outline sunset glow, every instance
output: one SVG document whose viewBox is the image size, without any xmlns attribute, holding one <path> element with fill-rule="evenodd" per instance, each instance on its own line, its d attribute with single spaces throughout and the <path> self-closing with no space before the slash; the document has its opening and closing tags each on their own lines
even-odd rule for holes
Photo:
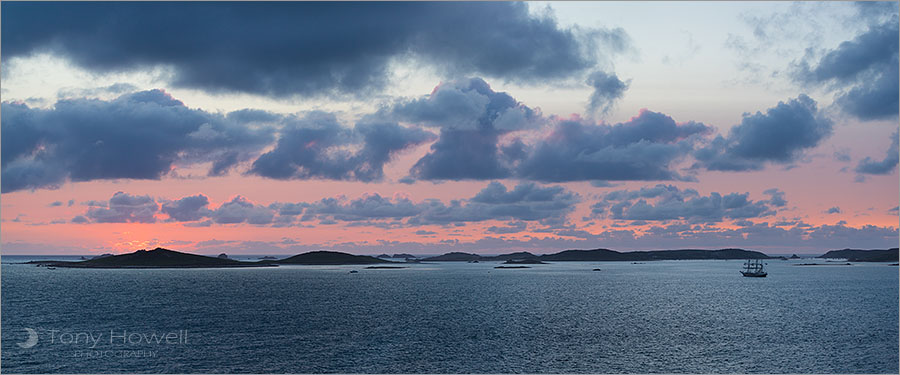
<svg viewBox="0 0 900 375">
<path fill-rule="evenodd" d="M 617 250 L 746 248 L 770 253 L 822 253 L 830 249 L 896 247 L 898 240 L 897 5 L 883 2 L 876 12 L 859 3 L 721 4 L 683 18 L 650 9 L 651 3 L 613 3 L 599 13 L 593 3 L 469 3 L 504 13 L 521 28 L 492 29 L 492 19 L 474 18 L 461 26 L 436 3 L 366 25 L 374 30 L 305 30 L 303 24 L 277 33 L 239 16 L 229 25 L 187 25 L 132 2 L 123 16 L 160 34 L 151 39 L 139 32 L 114 32 L 102 5 L 85 12 L 72 33 L 50 22 L 78 9 L 34 3 L 3 3 L 3 34 L 23 37 L 3 40 L 2 251 L 6 254 L 101 254 L 159 247 L 204 254 L 294 254 L 323 248 L 359 254 L 399 253 L 436 254 L 453 251 L 494 254 L 525 250 L 538 254 L 568 249 L 608 248 Z M 48 15 L 40 26 L 21 21 L 31 11 Z M 302 6 L 292 3 L 284 13 L 309 18 Z M 366 43 L 343 40 L 345 33 L 370 36 Z M 435 24 L 414 22 L 420 12 Z M 189 12 L 204 12 L 203 4 L 194 4 Z M 443 34 L 451 24 L 459 35 Z"/>
</svg>

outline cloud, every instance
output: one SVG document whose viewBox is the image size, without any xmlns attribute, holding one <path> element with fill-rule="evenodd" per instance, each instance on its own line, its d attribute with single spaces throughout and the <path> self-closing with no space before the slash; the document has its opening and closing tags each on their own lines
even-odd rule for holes
<svg viewBox="0 0 900 375">
<path fill-rule="evenodd" d="M 115 193 L 109 200 L 108 208 L 98 207 L 88 209 L 85 215 L 74 218 L 72 222 L 83 222 L 78 217 L 85 217 L 92 222 L 99 223 L 153 223 L 157 221 L 155 215 L 159 210 L 159 206 L 154 199 L 147 195 L 141 196 L 131 195 L 120 191 Z"/>
<path fill-rule="evenodd" d="M 144 222 L 151 223 L 157 220 L 156 213 L 166 214 L 168 222 L 184 222 L 187 227 L 206 227 L 215 224 L 237 224 L 270 225 L 276 227 L 287 227 L 317 220 L 319 224 L 347 223 L 353 226 L 374 226 L 386 228 L 409 227 L 432 224 L 445 225 L 462 225 L 466 223 L 493 220 L 538 221 L 545 223 L 555 223 L 564 220 L 580 200 L 579 195 L 560 186 L 540 186 L 533 183 L 522 183 L 509 190 L 499 182 L 492 182 L 470 199 L 451 200 L 448 204 L 434 198 L 416 202 L 399 193 L 391 197 L 384 197 L 376 193 L 364 195 L 354 200 L 341 196 L 310 202 L 274 202 L 266 206 L 252 202 L 242 196 L 238 196 L 214 209 L 209 209 L 210 202 L 206 196 L 201 194 L 163 202 L 161 206 L 149 196 L 135 196 L 119 191 L 109 201 L 108 207 L 90 207 L 82 217 L 72 222 Z"/>
<path fill-rule="evenodd" d="M 273 96 L 364 95 L 386 87 L 391 63 L 413 60 L 446 75 L 476 74 L 523 83 L 578 76 L 604 58 L 598 51 L 618 52 L 628 46 L 628 38 L 621 29 L 562 29 L 550 14 L 536 15 L 529 12 L 529 4 L 512 2 L 470 3 L 285 3 L 54 3 L 8 4 L 3 7 L 2 34 L 18 36 L 3 42 L 2 54 L 7 60 L 44 51 L 67 57 L 72 63 L 98 73 L 133 70 L 162 66 L 172 70 L 171 85 L 215 92 L 240 92 Z"/>
<path fill-rule="evenodd" d="M 123 95 L 111 101 L 92 99 L 70 99 L 58 101 L 52 109 L 30 108 L 23 104 L 2 102 L 2 189 L 4 193 L 23 189 L 54 188 L 67 181 L 85 181 L 122 178 L 139 179 L 159 179 L 178 165 L 213 162 L 212 174 L 221 174 L 239 161 L 248 160 L 274 139 L 271 129 L 242 126 L 224 116 L 190 108 L 161 90 L 150 90 Z"/>
<path fill-rule="evenodd" d="M 264 225 L 272 223 L 275 213 L 275 211 L 267 207 L 255 204 L 241 196 L 237 196 L 230 201 L 223 204 L 213 211 L 209 216 L 215 223 L 222 224 L 233 224 L 246 223 L 258 225 Z"/>
<path fill-rule="evenodd" d="M 643 109 L 638 115 L 626 122 L 613 125 L 593 124 L 577 119 L 560 121 L 550 133 L 527 150 L 527 155 L 516 170 L 517 177 L 544 182 L 557 182 L 603 180 L 615 181 L 630 180 L 671 180 L 684 178 L 670 168 L 671 163 L 690 152 L 696 139 L 712 129 L 701 123 L 691 122 L 678 124 L 669 116 Z"/>
<path fill-rule="evenodd" d="M 852 3 L 856 8 L 857 12 L 862 18 L 879 22 L 885 18 L 889 18 L 894 14 L 898 14 L 898 5 L 896 2 L 888 1 L 861 1 Z"/>
<path fill-rule="evenodd" d="M 686 220 L 691 223 L 711 223 L 720 222 L 725 219 L 739 219 L 756 218 L 774 215 L 777 207 L 784 206 L 783 193 L 775 189 L 766 190 L 766 194 L 771 195 L 772 199 L 755 201 L 748 199 L 750 193 L 730 193 L 724 195 L 714 191 L 707 196 L 701 196 L 696 190 L 690 189 L 679 190 L 676 186 L 659 184 L 652 187 L 644 187 L 638 190 L 620 190 L 605 194 L 601 200 L 591 207 L 596 216 L 605 215 L 613 219 L 620 220 L 662 221 L 671 220 Z"/>
<path fill-rule="evenodd" d="M 445 203 L 435 198 L 416 203 L 405 197 L 399 196 L 388 198 L 375 194 L 367 195 L 350 201 L 345 198 L 328 198 L 309 204 L 301 221 L 315 220 L 357 222 L 368 224 L 386 220 L 392 221 L 395 225 L 412 226 L 433 224 L 444 225 L 453 225 L 491 220 L 504 220 L 541 221 L 550 222 L 562 220 L 580 201 L 578 194 L 559 186 L 542 187 L 533 183 L 522 183 L 510 190 L 498 182 L 492 182 L 470 199 L 455 200 Z"/>
<path fill-rule="evenodd" d="M 446 204 L 436 200 L 429 200 L 422 203 L 424 210 L 419 216 L 410 219 L 408 223 L 413 225 L 430 224 L 446 224 L 483 221 L 488 220 L 505 220 L 540 221 L 546 223 L 562 222 L 581 200 L 579 195 L 560 186 L 554 186 L 542 187 L 533 183 L 520 183 L 511 191 L 498 182 L 492 182 L 472 198 L 466 201 L 454 200 Z"/>
<path fill-rule="evenodd" d="M 732 171 L 761 170 L 766 163 L 789 164 L 795 162 L 801 155 L 804 150 L 815 147 L 824 139 L 832 134 L 832 122 L 818 113 L 816 102 L 802 93 L 798 98 L 779 103 L 774 107 L 767 109 L 766 113 L 744 114 L 741 124 L 731 127 L 727 137 L 717 136 L 707 146 L 694 151 L 694 156 L 698 161 L 695 167 L 702 166 L 709 170 Z"/>
<path fill-rule="evenodd" d="M 414 203 L 405 197 L 385 198 L 376 193 L 352 200 L 333 198 L 326 198 L 309 205 L 304 216 L 304 220 L 311 219 L 314 214 L 321 220 L 327 218 L 342 221 L 351 221 L 389 219 L 400 219 L 414 216 L 422 213 L 422 207 Z"/>
<path fill-rule="evenodd" d="M 63 205 L 63 202 L 59 201 L 55 201 L 48 204 L 48 207 L 59 207 Z"/>
<path fill-rule="evenodd" d="M 211 212 L 208 208 L 209 202 L 207 197 L 201 194 L 194 196 L 185 197 L 175 201 L 163 203 L 161 212 L 169 216 L 171 220 L 180 222 L 187 221 L 196 221 L 209 216 Z"/>
<path fill-rule="evenodd" d="M 849 162 L 851 161 L 851 157 L 848 152 L 844 150 L 839 150 L 841 151 L 834 151 L 833 156 L 834 160 L 841 162 Z"/>
<path fill-rule="evenodd" d="M 426 180 L 438 180 L 487 179 L 504 178 L 510 176 L 510 151 L 498 145 L 501 136 L 514 131 L 535 128 L 542 120 L 541 113 L 518 102 L 507 93 L 493 91 L 486 82 L 479 78 L 471 78 L 445 82 L 436 87 L 431 94 L 421 98 L 398 103 L 391 109 L 391 115 L 403 121 L 440 129 L 440 137 L 431 147 L 430 152 L 416 162 L 410 171 L 411 177 Z"/>
<path fill-rule="evenodd" d="M 519 233 L 526 230 L 527 226 L 526 222 L 517 221 L 519 222 L 511 222 L 506 226 L 501 227 L 497 226 L 492 226 L 487 228 L 486 232 L 490 233 L 499 234 L 504 234 Z"/>
<path fill-rule="evenodd" d="M 264 154 L 254 161 L 248 173 L 275 179 L 317 179 L 354 180 L 366 182 L 378 181 L 383 178 L 383 166 L 398 152 L 433 139 L 433 134 L 421 129 L 404 127 L 392 122 L 360 122 L 353 128 L 348 128 L 341 125 L 334 114 L 320 111 L 312 111 L 303 116 L 287 120 L 287 125 L 282 129 L 275 148 Z"/>
<path fill-rule="evenodd" d="M 595 114 L 604 115 L 608 113 L 616 101 L 624 96 L 625 91 L 628 89 L 630 82 L 624 82 L 617 77 L 614 73 L 608 73 L 601 71 L 595 71 L 589 75 L 586 83 L 591 86 L 594 90 L 590 97 L 587 109 L 587 114 Z"/>
<path fill-rule="evenodd" d="M 775 207 L 784 207 L 788 202 L 784 199 L 785 193 L 779 189 L 775 188 L 771 188 L 764 191 L 763 190 L 763 194 L 769 195 L 770 197 L 769 203 Z"/>
<path fill-rule="evenodd" d="M 825 211 L 824 212 L 824 213 L 829 214 L 838 214 L 842 213 L 841 209 L 839 207 L 835 206 L 836 207 L 832 207 Z"/>
<path fill-rule="evenodd" d="M 858 163 L 854 170 L 858 173 L 864 174 L 881 175 L 891 174 L 896 168 L 900 159 L 900 147 L 898 147 L 898 132 L 894 132 L 891 136 L 892 138 L 892 142 L 887 151 L 885 158 L 879 161 L 866 157 Z"/>
<path fill-rule="evenodd" d="M 802 61 L 795 65 L 793 75 L 795 80 L 809 84 L 826 86 L 829 91 L 836 91 L 835 103 L 848 113 L 864 120 L 895 118 L 898 114 L 898 102 L 900 98 L 898 91 L 898 50 L 900 43 L 897 14 L 894 6 L 894 16 L 884 23 L 871 25 L 866 31 L 828 51 L 811 67 L 809 61 Z M 871 10 L 867 5 L 859 8 L 864 14 Z"/>
</svg>

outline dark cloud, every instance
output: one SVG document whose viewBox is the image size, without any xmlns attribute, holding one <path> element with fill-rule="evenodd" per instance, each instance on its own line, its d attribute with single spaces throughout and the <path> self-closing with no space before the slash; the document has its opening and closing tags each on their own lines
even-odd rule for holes
<svg viewBox="0 0 900 375">
<path fill-rule="evenodd" d="M 296 216 L 301 214 L 305 208 L 309 207 L 309 204 L 305 203 L 285 203 L 277 202 L 270 205 L 269 204 L 269 208 L 277 211 L 280 216 Z"/>
<path fill-rule="evenodd" d="M 161 212 L 169 216 L 172 221 L 197 221 L 209 216 L 211 212 L 208 208 L 209 202 L 208 198 L 201 194 L 194 196 L 185 197 L 175 201 L 163 203 Z"/>
<path fill-rule="evenodd" d="M 784 199 L 785 193 L 779 189 L 775 188 L 764 190 L 763 194 L 770 195 L 770 199 L 769 202 L 772 206 L 777 207 L 784 207 L 788 202 Z"/>
<path fill-rule="evenodd" d="M 384 219 L 400 219 L 414 216 L 422 213 L 422 207 L 403 197 L 396 197 L 392 199 L 383 197 L 378 194 L 373 194 L 349 201 L 333 198 L 326 198 L 309 205 L 304 216 L 309 215 L 315 215 L 320 219 L 330 218 L 335 220 L 346 221 L 375 220 Z"/>
<path fill-rule="evenodd" d="M 624 123 L 612 125 L 586 123 L 580 119 L 561 121 L 550 134 L 529 149 L 528 155 L 519 165 L 516 173 L 518 177 L 532 180 L 552 182 L 605 180 L 662 180 L 683 179 L 680 175 L 670 169 L 670 163 L 689 153 L 698 137 L 709 132 L 710 128 L 700 123 L 692 122 L 677 124 L 670 116 L 642 109 L 639 115 Z"/>
<path fill-rule="evenodd" d="M 209 215 L 213 222 L 220 224 L 231 224 L 246 223 L 258 225 L 262 225 L 271 224 L 275 215 L 275 211 L 267 207 L 255 204 L 240 196 L 237 196 L 230 201 L 225 203 L 220 206 Z"/>
<path fill-rule="evenodd" d="M 487 83 L 478 77 L 441 83 L 429 96 L 396 104 L 391 110 L 391 115 L 405 121 L 440 128 L 440 138 L 431 147 L 431 151 L 417 162 L 410 171 L 412 177 L 427 180 L 495 179 L 508 177 L 510 173 L 510 159 L 515 157 L 515 150 L 498 146 L 501 136 L 513 131 L 534 128 L 542 119 L 540 113 L 518 102 L 506 93 L 493 91 Z"/>
<path fill-rule="evenodd" d="M 605 215 L 615 220 L 633 220 L 650 221 L 683 220 L 693 223 L 711 223 L 720 222 L 725 219 L 739 219 L 756 218 L 774 215 L 777 207 L 784 206 L 783 193 L 776 189 L 767 190 L 765 194 L 773 196 L 770 200 L 761 200 L 755 201 L 748 199 L 750 193 L 731 193 L 723 195 L 714 191 L 707 196 L 701 196 L 696 190 L 690 189 L 679 190 L 676 186 L 659 184 L 653 187 L 645 187 L 638 190 L 620 190 L 605 194 L 601 201 L 592 206 L 592 212 L 597 216 Z"/>
<path fill-rule="evenodd" d="M 706 146 L 695 151 L 694 155 L 698 162 L 697 166 L 702 166 L 709 170 L 732 171 L 761 170 L 767 162 L 782 164 L 794 163 L 801 155 L 804 150 L 815 147 L 824 139 L 832 134 L 832 122 L 818 113 L 816 102 L 804 94 L 797 98 L 778 103 L 775 107 L 767 109 L 766 113 L 745 114 L 740 124 L 731 128 L 727 137 L 717 136 Z"/>
<path fill-rule="evenodd" d="M 7 59 L 45 51 L 64 56 L 79 66 L 100 73 L 164 66 L 172 69 L 174 85 L 211 91 L 238 92 L 277 96 L 337 94 L 363 95 L 386 86 L 392 61 L 408 58 L 450 75 L 478 74 L 511 81 L 530 82 L 577 76 L 598 63 L 601 48 L 613 52 L 626 48 L 629 41 L 622 30 L 582 30 L 560 28 L 551 15 L 539 16 L 530 13 L 527 4 L 516 2 L 428 2 L 376 3 L 368 2 L 180 3 L 3 3 L 2 32 L 5 37 L 1 54 Z"/>
<path fill-rule="evenodd" d="M 896 168 L 900 159 L 900 144 L 898 144 L 898 133 L 894 132 L 892 135 L 892 142 L 887 151 L 883 160 L 874 160 L 869 157 L 860 160 L 855 169 L 856 173 L 879 175 L 891 174 Z"/>
<path fill-rule="evenodd" d="M 151 90 L 124 95 L 114 100 L 76 99 L 58 101 L 52 109 L 29 108 L 24 104 L 2 102 L 2 192 L 9 192 L 23 189 L 54 188 L 68 180 L 77 181 L 124 178 L 137 179 L 158 179 L 171 171 L 174 166 L 206 162 L 213 162 L 212 174 L 220 174 L 238 162 L 249 159 L 273 140 L 272 130 L 265 128 L 254 128 L 240 125 L 223 116 L 189 108 L 163 91 Z"/>
<path fill-rule="evenodd" d="M 244 124 L 259 123 L 274 123 L 279 122 L 285 117 L 281 115 L 262 110 L 254 109 L 243 109 L 239 110 L 233 111 L 227 114 L 228 119 Z"/>
<path fill-rule="evenodd" d="M 572 211 L 577 203 L 581 200 L 579 195 L 560 186 L 542 187 L 533 183 L 521 183 L 509 192 L 504 185 L 497 182 L 492 182 L 475 196 L 467 201 L 452 200 L 448 205 L 434 199 L 421 203 L 424 208 L 422 214 L 409 220 L 409 224 L 446 224 L 492 220 L 502 220 L 541 221 L 547 223 L 562 220 Z"/>
<path fill-rule="evenodd" d="M 838 214 L 842 213 L 841 209 L 839 207 L 835 206 L 836 207 L 832 207 L 825 211 L 824 213 L 829 214 Z"/>
<path fill-rule="evenodd" d="M 373 226 L 378 221 L 392 221 L 395 225 L 412 226 L 432 224 L 451 225 L 492 220 L 554 221 L 563 219 L 581 199 L 578 195 L 559 186 L 542 187 L 532 183 L 523 183 L 510 190 L 498 182 L 492 182 L 472 198 L 461 200 L 452 200 L 448 204 L 432 198 L 416 204 L 405 197 L 386 198 L 377 194 L 367 195 L 358 199 L 350 200 L 343 198 L 328 198 L 308 204 L 301 221 L 316 220 L 334 222 L 358 222 Z"/>
<path fill-rule="evenodd" d="M 290 119 L 282 130 L 275 148 L 264 154 L 254 161 L 249 173 L 276 179 L 314 179 L 355 180 L 367 182 L 378 181 L 383 178 L 383 166 L 398 152 L 433 139 L 434 135 L 421 129 L 404 127 L 392 122 L 362 122 L 351 128 L 342 126 L 334 114 L 316 111 L 308 113 L 302 117 Z"/>
<path fill-rule="evenodd" d="M 518 233 L 526 230 L 527 226 L 526 222 L 517 221 L 519 222 L 511 222 L 506 226 L 492 226 L 486 229 L 487 233 L 501 234 L 505 234 Z"/>
<path fill-rule="evenodd" d="M 900 98 L 898 91 L 898 49 L 900 49 L 900 30 L 894 3 L 894 16 L 884 23 L 872 25 L 864 32 L 858 35 L 854 39 L 842 42 L 839 46 L 827 52 L 811 67 L 809 61 L 802 61 L 795 67 L 794 79 L 809 84 L 826 86 L 830 91 L 836 91 L 835 101 L 844 111 L 861 119 L 866 120 L 893 118 L 898 115 L 898 102 Z M 860 11 L 868 13 L 873 8 L 879 8 L 883 6 L 862 6 Z"/>
<path fill-rule="evenodd" d="M 58 207 L 63 205 L 63 202 L 59 201 L 54 201 L 49 204 L 48 207 Z"/>
<path fill-rule="evenodd" d="M 603 115 L 607 114 L 617 100 L 621 99 L 629 86 L 630 82 L 624 82 L 617 77 L 614 73 L 608 73 L 601 71 L 595 71 L 589 75 L 586 83 L 594 89 L 590 97 L 587 110 L 588 114 L 596 114 Z"/>
<path fill-rule="evenodd" d="M 425 224 L 454 225 L 491 220 L 538 221 L 545 223 L 559 222 L 574 209 L 580 198 L 577 194 L 559 186 L 542 187 L 532 183 L 523 183 L 510 190 L 500 183 L 493 182 L 471 198 L 450 201 L 448 205 L 435 198 L 416 203 L 404 196 L 384 197 L 378 194 L 368 194 L 356 199 L 349 199 L 345 197 L 327 198 L 312 202 L 275 202 L 265 206 L 254 203 L 241 196 L 236 197 L 213 210 L 209 209 L 209 200 L 204 194 L 200 194 L 162 203 L 162 207 L 153 199 L 148 196 L 133 196 L 119 191 L 109 200 L 108 207 L 90 207 L 84 215 L 91 222 L 155 222 L 157 212 L 167 215 L 166 221 L 184 222 L 187 227 L 205 227 L 214 224 L 236 224 L 271 225 L 277 227 L 300 225 L 305 222 L 316 221 L 320 224 L 336 224 L 344 222 L 352 226 L 374 226 L 388 228 L 416 226 Z"/>
<path fill-rule="evenodd" d="M 117 192 L 109 199 L 108 208 L 98 207 L 88 209 L 84 216 L 92 222 L 99 223 L 152 223 L 156 222 L 155 214 L 159 211 L 159 206 L 154 199 L 147 195 L 141 196 L 132 195 L 122 192 Z M 77 216 L 72 222 L 82 222 Z"/>
</svg>

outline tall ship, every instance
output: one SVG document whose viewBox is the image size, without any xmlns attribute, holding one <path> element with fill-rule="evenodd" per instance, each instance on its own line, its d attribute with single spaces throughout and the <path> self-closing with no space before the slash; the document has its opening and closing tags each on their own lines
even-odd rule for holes
<svg viewBox="0 0 900 375">
<path fill-rule="evenodd" d="M 765 277 L 768 275 L 764 270 L 764 263 L 759 259 L 748 259 L 744 265 L 744 269 L 740 271 L 744 277 Z"/>
</svg>

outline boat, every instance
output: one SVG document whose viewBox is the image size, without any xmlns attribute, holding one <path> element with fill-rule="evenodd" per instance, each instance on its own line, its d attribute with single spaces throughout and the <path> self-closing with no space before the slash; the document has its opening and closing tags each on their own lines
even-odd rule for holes
<svg viewBox="0 0 900 375">
<path fill-rule="evenodd" d="M 358 273 L 358 271 L 356 270 L 352 270 L 348 273 L 354 274 L 352 273 Z"/>
<path fill-rule="evenodd" d="M 52 266 L 47 266 L 46 269 L 53 270 L 54 270 L 57 268 Z"/>
<path fill-rule="evenodd" d="M 744 266 L 745 266 L 744 270 L 740 271 L 744 277 L 765 277 L 768 275 L 764 270 L 764 263 L 761 262 L 760 259 L 748 259 Z"/>
</svg>

